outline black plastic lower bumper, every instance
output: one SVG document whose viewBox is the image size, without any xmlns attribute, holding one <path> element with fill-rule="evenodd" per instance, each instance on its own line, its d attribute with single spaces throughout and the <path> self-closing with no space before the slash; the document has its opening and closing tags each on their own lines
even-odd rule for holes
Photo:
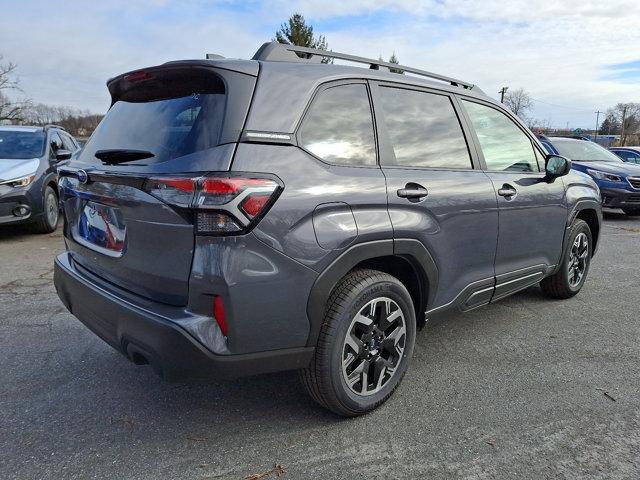
<svg viewBox="0 0 640 480">
<path fill-rule="evenodd" d="M 75 268 L 68 253 L 64 252 L 55 259 L 54 280 L 55 286 L 60 298 L 69 311 L 98 336 L 136 364 L 150 364 L 156 373 L 166 379 L 171 380 L 187 377 L 202 377 L 229 378 L 255 374 L 303 368 L 310 362 L 314 348 L 306 347 L 238 355 L 217 355 L 212 353 L 166 316 L 153 313 L 153 305 L 149 301 L 141 308 L 93 283 Z"/>
<path fill-rule="evenodd" d="M 622 189 L 601 189 L 601 195 L 603 203 L 603 206 L 612 208 L 635 207 L 640 207 L 640 191 L 635 192 Z"/>
<path fill-rule="evenodd" d="M 7 198 L 0 198 L 0 224 L 11 224 L 28 223 L 33 221 L 43 214 L 42 210 L 37 208 L 40 206 L 35 206 L 29 197 L 22 195 L 18 196 L 11 196 Z M 23 209 L 26 213 L 20 213 Z"/>
</svg>

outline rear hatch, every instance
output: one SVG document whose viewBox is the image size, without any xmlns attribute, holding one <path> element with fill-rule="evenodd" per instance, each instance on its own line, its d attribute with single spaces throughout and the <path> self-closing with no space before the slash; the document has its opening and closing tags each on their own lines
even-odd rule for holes
<svg viewBox="0 0 640 480">
<path fill-rule="evenodd" d="M 239 139 L 252 95 L 257 73 L 255 62 L 244 62 L 241 68 L 233 69 L 223 61 L 175 62 L 122 75 L 108 82 L 112 106 L 84 148 L 78 160 L 60 168 L 60 185 L 65 217 L 65 237 L 74 262 L 85 273 L 152 300 L 174 305 L 186 305 L 188 295 L 188 284 L 194 248 L 194 215 L 189 208 L 189 181 L 212 172 L 229 171 L 235 144 Z M 240 63 L 231 61 L 231 67 Z"/>
</svg>

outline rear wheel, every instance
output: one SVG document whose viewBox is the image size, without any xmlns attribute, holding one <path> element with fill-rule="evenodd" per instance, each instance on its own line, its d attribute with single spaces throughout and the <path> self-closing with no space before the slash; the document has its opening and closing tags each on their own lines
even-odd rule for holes
<svg viewBox="0 0 640 480">
<path fill-rule="evenodd" d="M 624 207 L 622 209 L 625 214 L 633 216 L 637 216 L 640 215 L 640 207 Z"/>
<path fill-rule="evenodd" d="M 553 275 L 542 280 L 540 284 L 542 289 L 545 294 L 553 298 L 564 299 L 569 298 L 577 294 L 584 284 L 588 273 L 593 249 L 591 232 L 587 223 L 577 218 L 573 223 L 570 233 L 570 241 L 568 249 L 565 253 L 559 270 Z"/>
<path fill-rule="evenodd" d="M 59 208 L 58 197 L 53 187 L 47 186 L 44 193 L 44 212 L 41 218 L 34 223 L 33 228 L 36 233 L 52 233 L 57 227 L 59 216 Z"/>
<path fill-rule="evenodd" d="M 416 321 L 412 300 L 404 285 L 392 276 L 379 271 L 364 269 L 350 272 L 335 289 L 327 303 L 327 312 L 320 332 L 315 354 L 310 366 L 301 372 L 301 379 L 308 392 L 319 404 L 340 415 L 347 416 L 356 416 L 374 409 L 387 400 L 399 384 L 406 371 L 415 344 Z"/>
</svg>

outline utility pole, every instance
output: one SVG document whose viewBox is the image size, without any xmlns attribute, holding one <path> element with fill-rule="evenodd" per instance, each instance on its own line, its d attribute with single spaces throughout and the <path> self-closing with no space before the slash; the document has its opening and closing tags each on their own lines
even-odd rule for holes
<svg viewBox="0 0 640 480">
<path fill-rule="evenodd" d="M 509 87 L 505 86 L 501 88 L 498 93 L 500 93 L 501 97 L 500 103 L 504 103 L 504 98 L 505 94 Z"/>
<path fill-rule="evenodd" d="M 598 111 L 594 112 L 597 114 L 596 122 L 595 135 L 594 140 L 597 140 L 598 136 L 599 120 L 599 115 L 604 112 Z"/>
</svg>

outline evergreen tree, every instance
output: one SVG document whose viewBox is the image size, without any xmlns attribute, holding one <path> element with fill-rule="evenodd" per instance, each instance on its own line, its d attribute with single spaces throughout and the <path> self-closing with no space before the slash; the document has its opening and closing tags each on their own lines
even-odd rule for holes
<svg viewBox="0 0 640 480">
<path fill-rule="evenodd" d="M 276 40 L 281 43 L 286 44 L 291 44 L 299 46 L 323 50 L 328 50 L 328 45 L 323 35 L 316 37 L 313 31 L 313 26 L 307 25 L 303 16 L 298 13 L 294 13 L 289 19 L 287 23 L 283 23 L 280 28 L 276 33 Z M 302 58 L 309 58 L 308 55 L 297 53 Z M 321 62 L 327 63 L 328 59 L 324 58 Z"/>
<path fill-rule="evenodd" d="M 610 110 L 602 122 L 598 132 L 600 136 L 601 135 L 619 135 L 621 132 L 621 122 L 616 118 L 615 114 Z"/>
<path fill-rule="evenodd" d="M 389 59 L 389 63 L 398 64 L 399 64 L 399 61 L 395 53 L 394 51 Z M 403 73 L 405 72 L 401 69 L 397 69 L 391 68 L 388 70 L 392 73 L 404 74 Z"/>
</svg>

